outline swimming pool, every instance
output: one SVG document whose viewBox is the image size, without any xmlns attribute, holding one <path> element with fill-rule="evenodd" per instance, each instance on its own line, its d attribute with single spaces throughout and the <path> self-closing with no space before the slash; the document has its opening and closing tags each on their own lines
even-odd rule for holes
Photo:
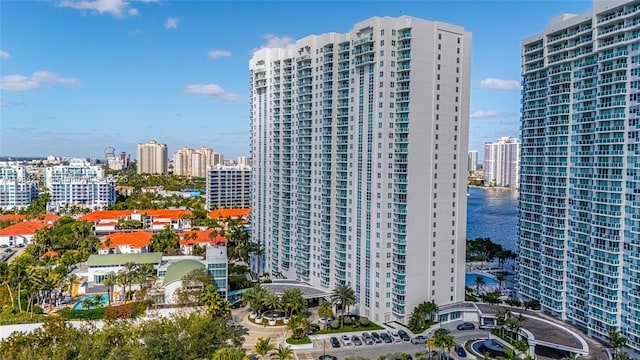
<svg viewBox="0 0 640 360">
<path fill-rule="evenodd" d="M 96 295 L 101 297 L 100 300 L 102 307 L 106 306 L 108 302 L 108 299 L 107 294 L 96 294 L 94 295 L 86 295 L 81 298 L 73 307 L 72 309 L 75 310 L 86 310 L 83 306 L 85 299 L 89 298 L 92 300 Z M 96 308 L 92 306 L 90 309 Z"/>
<path fill-rule="evenodd" d="M 484 278 L 485 284 L 485 286 L 493 286 L 498 285 L 498 281 L 494 278 L 490 276 L 486 275 L 483 275 L 475 273 L 467 273 L 465 276 L 465 286 L 474 288 L 476 283 L 475 282 L 477 277 L 480 277 Z"/>
</svg>

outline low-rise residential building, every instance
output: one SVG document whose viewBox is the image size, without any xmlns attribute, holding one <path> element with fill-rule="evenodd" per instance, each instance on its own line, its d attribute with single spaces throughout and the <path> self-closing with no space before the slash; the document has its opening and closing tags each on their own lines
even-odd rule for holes
<svg viewBox="0 0 640 360">
<path fill-rule="evenodd" d="M 106 236 L 104 241 L 101 242 L 101 247 L 98 251 L 99 254 L 126 254 L 145 253 L 149 251 L 151 242 L 152 232 L 144 231 L 131 232 L 113 233 Z"/>
<path fill-rule="evenodd" d="M 176 231 L 187 231 L 191 229 L 191 211 L 187 210 L 173 209 L 163 209 L 159 210 L 110 210 L 94 211 L 79 218 L 79 220 L 92 222 L 94 225 L 94 230 L 96 234 L 102 234 L 116 232 L 122 230 L 124 225 L 128 223 L 129 227 L 142 230 L 161 231 L 167 226 Z"/>
<path fill-rule="evenodd" d="M 38 198 L 38 185 L 36 181 L 29 180 L 28 174 L 25 167 L 10 163 L 0 163 L 0 209 L 4 210 L 19 209 L 23 209 L 29 206 L 32 201 Z"/>
<path fill-rule="evenodd" d="M 109 273 L 113 273 L 116 274 L 125 268 L 125 264 L 130 263 L 138 265 L 151 264 L 157 270 L 162 261 L 162 252 L 154 252 L 152 253 L 140 253 L 118 254 L 94 255 L 90 255 L 87 261 L 87 274 L 86 274 L 89 284 L 100 284 Z"/>
<path fill-rule="evenodd" d="M 86 161 L 79 159 L 74 159 L 67 165 L 59 165 L 46 168 L 45 175 L 45 184 L 50 194 L 50 200 L 47 206 L 49 211 L 57 212 L 66 207 L 74 205 L 90 209 L 103 209 L 116 202 L 115 181 L 113 177 L 104 175 L 104 170 L 99 166 L 92 166 Z"/>
<path fill-rule="evenodd" d="M 196 246 L 205 248 L 209 246 L 226 245 L 228 240 L 224 235 L 213 229 L 207 229 L 205 230 L 193 230 L 186 232 L 182 232 L 180 235 L 180 249 L 182 254 L 187 255 L 192 255 Z"/>
<path fill-rule="evenodd" d="M 222 208 L 218 209 L 209 212 L 208 217 L 212 219 L 222 220 L 230 218 L 239 218 L 243 220 L 248 221 L 251 213 L 251 208 L 234 208 L 230 209 Z"/>
<path fill-rule="evenodd" d="M 39 220 L 30 220 L 17 223 L 0 230 L 0 245 L 15 246 L 29 244 L 37 231 L 46 227 L 51 227 L 51 225 Z"/>
</svg>

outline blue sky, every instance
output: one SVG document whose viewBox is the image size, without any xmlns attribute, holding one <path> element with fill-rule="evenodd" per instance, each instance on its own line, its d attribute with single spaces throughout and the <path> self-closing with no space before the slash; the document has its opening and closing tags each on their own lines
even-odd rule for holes
<svg viewBox="0 0 640 360">
<path fill-rule="evenodd" d="M 291 2 L 120 0 L 57 0 L 53 1 L 0 1 L 0 156 L 67 156 L 102 157 L 106 146 L 135 154 L 135 144 L 153 139 L 168 144 L 170 155 L 184 145 L 194 147 L 209 146 L 231 158 L 249 153 L 248 61 L 255 49 L 266 46 L 282 46 L 307 35 L 329 32 L 348 32 L 353 24 L 369 17 L 408 15 L 465 26 L 473 35 L 470 137 L 469 149 L 483 151 L 483 143 L 504 136 L 519 136 L 520 80 L 520 46 L 523 38 L 542 31 L 550 18 L 563 12 L 582 13 L 591 7 L 591 1 L 421 1 Z"/>
</svg>

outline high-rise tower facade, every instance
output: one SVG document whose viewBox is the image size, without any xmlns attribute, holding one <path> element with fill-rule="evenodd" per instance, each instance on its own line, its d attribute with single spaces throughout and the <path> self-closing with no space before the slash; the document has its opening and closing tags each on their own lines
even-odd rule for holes
<svg viewBox="0 0 640 360">
<path fill-rule="evenodd" d="M 485 157 L 483 164 L 485 186 L 513 187 L 512 188 L 518 187 L 519 182 L 520 150 L 520 140 L 512 137 L 503 137 L 494 142 L 489 142 L 485 143 Z"/>
<path fill-rule="evenodd" d="M 606 338 L 611 330 L 620 330 L 631 348 L 640 351 L 640 169 L 639 165 L 640 129 L 640 1 L 596 0 L 591 12 L 579 15 L 563 15 L 553 19 L 543 33 L 524 40 L 522 52 L 523 66 L 523 99 L 519 236 L 519 293 L 526 298 L 540 300 L 542 308 L 584 329 L 591 335 Z"/>
<path fill-rule="evenodd" d="M 265 247 L 264 255 L 253 263 L 254 269 L 301 280 L 330 291 L 336 284 L 347 284 L 355 290 L 358 302 L 353 310 L 376 321 L 405 320 L 418 303 L 431 300 L 440 305 L 464 300 L 464 282 L 469 85 L 471 35 L 461 27 L 404 16 L 397 18 L 372 18 L 356 24 L 348 34 L 331 33 L 304 37 L 288 48 L 263 49 L 256 52 L 250 62 L 253 184 L 252 189 L 252 239 Z"/>
<path fill-rule="evenodd" d="M 168 152 L 166 144 L 159 144 L 154 140 L 146 144 L 138 144 L 137 149 L 137 174 L 167 174 L 168 170 Z"/>
<path fill-rule="evenodd" d="M 478 151 L 474 150 L 470 150 L 469 152 L 468 150 L 468 172 L 472 172 L 477 170 L 478 158 Z"/>
</svg>

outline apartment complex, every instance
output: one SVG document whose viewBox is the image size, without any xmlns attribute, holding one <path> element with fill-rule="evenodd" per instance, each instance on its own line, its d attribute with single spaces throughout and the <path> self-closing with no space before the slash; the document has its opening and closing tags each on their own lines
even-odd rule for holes
<svg viewBox="0 0 640 360">
<path fill-rule="evenodd" d="M 470 53 L 471 35 L 461 27 L 404 16 L 396 18 L 372 18 L 356 24 L 349 33 L 330 33 L 302 38 L 290 47 L 258 50 L 250 61 L 253 183 L 252 190 L 252 238 L 264 247 L 265 255 L 252 263 L 257 272 L 280 273 L 330 291 L 336 284 L 347 284 L 356 291 L 357 303 L 353 310 L 376 321 L 405 320 L 418 303 L 431 300 L 441 305 L 464 300 L 466 217 L 466 194 Z"/>
<path fill-rule="evenodd" d="M 149 143 L 145 144 L 138 144 L 137 149 L 137 174 L 168 174 L 168 152 L 166 144 L 160 144 L 153 140 Z"/>
<path fill-rule="evenodd" d="M 173 174 L 177 175 L 199 177 L 206 177 L 208 166 L 212 166 L 225 163 L 223 154 L 216 153 L 210 148 L 203 146 L 197 150 L 192 149 L 185 146 L 174 154 Z"/>
<path fill-rule="evenodd" d="M 503 137 L 494 142 L 489 142 L 485 143 L 485 157 L 483 164 L 485 186 L 512 187 L 518 187 L 519 181 L 520 159 L 520 140 L 512 137 Z"/>
<path fill-rule="evenodd" d="M 29 180 L 28 174 L 25 167 L 19 165 L 8 163 L 0 163 L 0 210 L 22 209 L 28 207 L 32 201 L 38 198 L 38 182 Z"/>
<path fill-rule="evenodd" d="M 640 351 L 640 192 L 640 170 L 638 163 L 640 152 L 640 91 L 640 1 L 596 0 L 590 13 L 578 15 L 562 15 L 552 20 L 543 33 L 524 40 L 522 52 L 523 72 L 522 160 L 521 165 L 519 229 L 519 293 L 526 299 L 538 299 L 544 310 L 578 326 L 593 336 L 606 338 L 611 330 L 620 330 L 630 348 Z"/>
<path fill-rule="evenodd" d="M 115 181 L 112 177 L 104 175 L 104 170 L 99 166 L 90 166 L 88 162 L 80 159 L 72 159 L 68 165 L 59 165 L 45 168 L 45 184 L 50 194 L 50 200 L 47 206 L 48 210 L 55 212 L 59 211 L 65 207 L 74 205 L 91 209 L 101 209 L 106 207 L 115 203 L 116 198 L 115 189 Z"/>
<path fill-rule="evenodd" d="M 212 210 L 219 208 L 249 208 L 251 204 L 251 182 L 252 170 L 250 166 L 236 165 L 220 165 L 208 166 L 206 176 L 206 205 L 207 209 Z"/>
<path fill-rule="evenodd" d="M 468 172 L 472 172 L 477 170 L 478 158 L 478 151 L 474 150 L 470 150 L 469 152 L 468 150 Z"/>
</svg>

